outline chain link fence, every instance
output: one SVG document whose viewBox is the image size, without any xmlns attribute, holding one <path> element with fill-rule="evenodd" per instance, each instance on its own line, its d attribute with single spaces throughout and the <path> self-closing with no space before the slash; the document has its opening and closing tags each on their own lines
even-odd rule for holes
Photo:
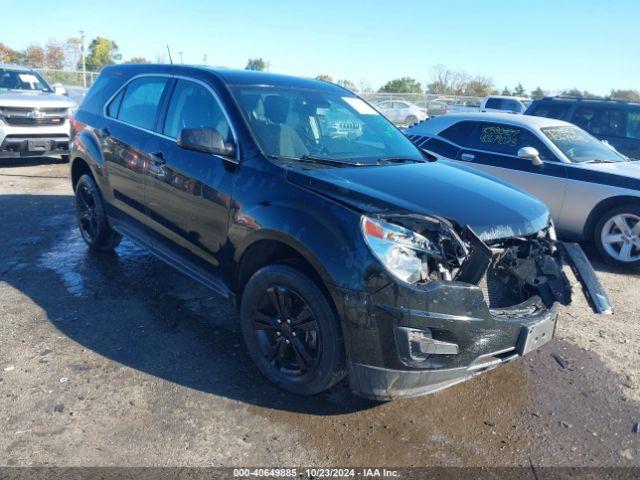
<svg viewBox="0 0 640 480">
<path fill-rule="evenodd" d="M 64 86 L 87 87 L 87 88 L 91 86 L 99 74 L 99 72 L 94 72 L 88 71 L 84 72 L 80 71 L 56 70 L 52 69 L 44 69 L 36 68 L 34 70 L 41 74 L 50 84 L 59 83 L 63 84 Z"/>
<path fill-rule="evenodd" d="M 479 107 L 482 97 L 466 96 L 439 94 L 427 94 L 395 93 L 359 93 L 360 96 L 373 104 L 378 104 L 387 101 L 403 101 L 412 103 L 420 107 L 428 109 L 430 103 L 437 102 L 441 102 L 451 106 L 452 105 L 472 107 Z"/>
</svg>

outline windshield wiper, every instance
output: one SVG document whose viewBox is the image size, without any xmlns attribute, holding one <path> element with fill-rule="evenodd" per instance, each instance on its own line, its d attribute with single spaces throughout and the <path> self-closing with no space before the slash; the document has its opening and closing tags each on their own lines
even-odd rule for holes
<svg viewBox="0 0 640 480">
<path fill-rule="evenodd" d="M 351 162 L 319 156 L 309 155 L 303 155 L 300 157 L 296 157 L 276 155 L 269 155 L 270 158 L 277 159 L 292 160 L 304 162 L 309 163 L 341 167 L 353 166 L 356 167 L 365 166 L 369 164 L 358 162 Z"/>
<path fill-rule="evenodd" d="M 590 160 L 583 163 L 619 163 L 613 160 L 601 159 L 597 158 L 592 160 Z"/>
<path fill-rule="evenodd" d="M 393 163 L 395 164 L 408 162 L 417 163 L 427 163 L 427 161 L 414 158 L 404 157 L 388 156 L 390 157 L 381 157 L 376 161 L 379 163 Z"/>
</svg>

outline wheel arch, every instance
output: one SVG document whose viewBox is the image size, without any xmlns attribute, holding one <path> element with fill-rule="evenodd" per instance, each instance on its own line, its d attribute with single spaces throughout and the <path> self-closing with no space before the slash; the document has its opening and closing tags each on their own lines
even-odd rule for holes
<svg viewBox="0 0 640 480">
<path fill-rule="evenodd" d="M 609 210 L 621 206 L 630 204 L 636 206 L 640 206 L 640 197 L 637 197 L 629 195 L 620 195 L 609 197 L 601 201 L 593 208 L 588 217 L 583 230 L 583 238 L 586 240 L 592 240 L 595 233 L 595 228 L 601 216 Z"/>
</svg>

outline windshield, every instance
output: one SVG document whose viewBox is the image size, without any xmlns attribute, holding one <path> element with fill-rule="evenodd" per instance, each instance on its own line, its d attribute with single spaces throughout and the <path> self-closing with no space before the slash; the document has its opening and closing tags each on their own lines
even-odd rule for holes
<svg viewBox="0 0 640 480">
<path fill-rule="evenodd" d="M 42 91 L 51 92 L 51 89 L 47 83 L 37 72 L 26 70 L 20 70 L 4 69 L 0 68 L 0 91 L 15 90 L 38 91 Z"/>
<path fill-rule="evenodd" d="M 608 147 L 600 141 L 583 130 L 575 126 L 543 127 L 542 132 L 563 152 L 570 161 L 574 163 L 595 162 L 617 162 L 626 161 L 625 157 L 613 150 L 612 147 Z"/>
<path fill-rule="evenodd" d="M 364 101 L 347 93 L 297 88 L 264 86 L 239 86 L 232 89 L 240 107 L 264 153 L 269 156 L 302 159 L 311 157 L 346 161 L 359 164 L 374 164 L 385 159 L 420 161 L 424 160 L 418 149 L 397 129 Z"/>
</svg>

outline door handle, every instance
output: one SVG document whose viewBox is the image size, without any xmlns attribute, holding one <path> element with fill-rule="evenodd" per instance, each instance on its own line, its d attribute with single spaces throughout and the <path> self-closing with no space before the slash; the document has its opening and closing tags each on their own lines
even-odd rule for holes
<svg viewBox="0 0 640 480">
<path fill-rule="evenodd" d="M 465 161 L 472 161 L 476 158 L 475 157 L 473 154 L 469 154 L 465 153 L 461 155 L 461 159 Z"/>
</svg>

